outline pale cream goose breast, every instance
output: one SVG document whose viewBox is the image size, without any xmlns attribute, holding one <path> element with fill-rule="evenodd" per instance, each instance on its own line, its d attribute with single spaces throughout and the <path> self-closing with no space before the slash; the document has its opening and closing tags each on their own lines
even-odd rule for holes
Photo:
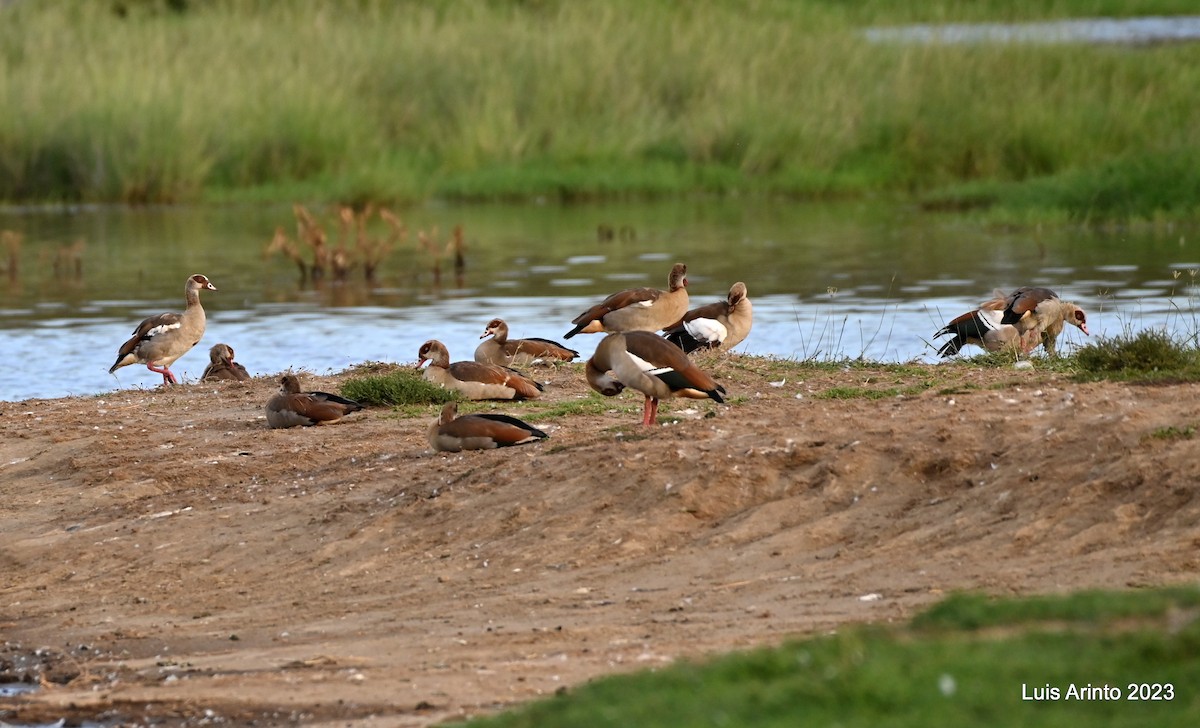
<svg viewBox="0 0 1200 728">
<path fill-rule="evenodd" d="M 576 351 L 569 349 L 557 342 L 541 338 L 509 339 L 509 326 L 504 320 L 497 318 L 489 322 L 480 338 L 485 340 L 475 349 L 474 358 L 476 362 L 485 363 L 501 366 L 524 366 L 571 361 L 580 354 Z"/>
<path fill-rule="evenodd" d="M 688 311 L 687 276 L 687 266 L 678 262 L 671 270 L 666 291 L 649 288 L 630 289 L 613 294 L 573 319 L 574 328 L 564 336 L 569 339 L 578 333 L 620 332 L 627 331 L 657 331 L 679 320 Z"/>
<path fill-rule="evenodd" d="M 495 365 L 470 361 L 451 362 L 447 348 L 440 341 L 431 340 L 424 343 L 419 351 L 418 370 L 428 361 L 429 365 L 424 372 L 423 377 L 434 384 L 460 392 L 465 398 L 474 400 L 485 399 L 531 399 L 540 396 L 541 385 L 516 371 Z"/>
<path fill-rule="evenodd" d="M 119 368 L 133 364 L 145 364 L 149 370 L 162 375 L 165 384 L 179 382 L 170 370 L 169 366 L 193 348 L 203 336 L 206 326 L 206 316 L 200 301 L 199 291 L 204 290 L 217 290 L 205 275 L 197 274 L 189 277 L 185 283 L 186 309 L 181 313 L 165 313 L 150 317 L 142 321 L 133 334 L 120 348 L 115 362 L 109 370 L 112 374 Z"/>
</svg>

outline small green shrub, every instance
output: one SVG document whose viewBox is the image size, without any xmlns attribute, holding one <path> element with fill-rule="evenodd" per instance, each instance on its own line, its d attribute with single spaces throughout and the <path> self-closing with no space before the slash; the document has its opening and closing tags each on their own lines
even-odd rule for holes
<svg viewBox="0 0 1200 728">
<path fill-rule="evenodd" d="M 1152 432 L 1150 436 L 1156 439 L 1166 440 L 1187 439 L 1191 439 L 1196 433 L 1197 429 L 1195 425 L 1187 425 L 1182 427 L 1170 426 L 1158 429 Z"/>
<path fill-rule="evenodd" d="M 434 385 L 409 370 L 397 370 L 386 374 L 372 375 L 348 380 L 340 388 L 341 394 L 362 404 L 372 406 L 442 404 L 459 398 L 456 392 Z"/>
<path fill-rule="evenodd" d="M 1127 333 L 1082 347 L 1075 356 L 1077 366 L 1081 373 L 1092 378 L 1153 379 L 1175 378 L 1191 380 L 1200 378 L 1200 358 L 1195 348 L 1182 345 L 1161 329 L 1146 329 L 1133 333 Z"/>
</svg>

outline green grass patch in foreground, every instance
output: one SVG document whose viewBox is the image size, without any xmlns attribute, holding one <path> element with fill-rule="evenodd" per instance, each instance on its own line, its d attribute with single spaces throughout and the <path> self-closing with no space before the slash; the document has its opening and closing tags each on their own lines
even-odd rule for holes
<svg viewBox="0 0 1200 728">
<path fill-rule="evenodd" d="M 441 404 L 457 399 L 457 393 L 432 384 L 411 371 L 401 369 L 383 374 L 374 374 L 350 379 L 342 384 L 340 390 L 341 395 L 368 406 L 393 406 Z"/>
<path fill-rule="evenodd" d="M 662 670 L 602 678 L 565 694 L 468 724 L 477 728 L 608 726 L 669 727 L 720 726 L 758 728 L 837 725 L 846 727 L 1005 726 L 1190 726 L 1200 724 L 1200 622 L 1196 618 L 1200 591 L 1183 588 L 1124 592 L 1089 592 L 1061 597 L 1000 600 L 975 595 L 950 598 L 916 619 L 923 629 L 851 628 L 839 634 L 791 643 L 781 647 L 728 655 L 702 664 L 682 662 Z M 1171 684 L 1173 699 L 1148 702 L 1128 700 L 1130 683 Z M 1070 686 L 1111 686 L 1121 691 L 1121 700 L 1068 700 Z M 1022 698 L 1048 686 L 1059 689 L 1059 700 L 1037 701 Z M 974 633 L 969 628 L 983 624 L 1012 627 L 999 636 Z"/>
<path fill-rule="evenodd" d="M 1146 329 L 1133 333 L 1128 333 L 1095 342 L 1079 349 L 1074 358 L 1080 378 L 1087 380 L 1107 379 L 1120 381 L 1153 382 L 1200 381 L 1200 350 L 1194 345 L 1182 344 L 1164 331 L 1157 329 Z"/>
</svg>

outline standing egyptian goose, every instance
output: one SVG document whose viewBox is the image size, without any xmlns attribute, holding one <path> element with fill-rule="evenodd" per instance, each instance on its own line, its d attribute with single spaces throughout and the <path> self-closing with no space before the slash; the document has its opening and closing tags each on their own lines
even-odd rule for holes
<svg viewBox="0 0 1200 728">
<path fill-rule="evenodd" d="M 492 364 L 500 366 L 524 366 L 532 364 L 547 362 L 570 361 L 579 355 L 578 351 L 571 350 L 556 342 L 540 338 L 508 339 L 509 329 L 505 321 L 496 317 L 488 323 L 480 339 L 487 339 L 476 348 L 474 358 L 476 362 Z"/>
<path fill-rule="evenodd" d="M 573 319 L 574 328 L 564 336 L 569 339 L 578 333 L 618 332 L 633 331 L 657 331 L 678 321 L 688 311 L 687 277 L 687 266 L 677 262 L 670 272 L 667 291 L 650 288 L 636 288 L 617 292 Z"/>
<path fill-rule="evenodd" d="M 468 361 L 451 362 L 447 348 L 438 340 L 429 340 L 420 347 L 417 369 L 429 362 L 423 376 L 427 380 L 448 389 L 454 389 L 470 400 L 498 399 L 503 400 L 536 398 L 543 388 L 540 384 L 514 370 L 491 364 Z"/>
<path fill-rule="evenodd" d="M 664 336 L 688 353 L 700 349 L 714 349 L 725 351 L 732 349 L 746 338 L 752 326 L 752 304 L 749 298 L 746 286 L 743 282 L 736 282 L 730 289 L 726 300 L 704 305 L 689 311 L 676 323 L 664 329 Z"/>
<path fill-rule="evenodd" d="M 299 378 L 295 375 L 290 374 L 282 376 L 280 391 L 267 402 L 265 409 L 268 425 L 272 428 L 279 429 L 300 426 L 309 426 L 335 424 L 350 413 L 363 409 L 362 405 L 357 402 L 324 392 L 301 392 Z"/>
<path fill-rule="evenodd" d="M 1001 323 L 1004 311 L 982 307 L 952 319 L 947 325 L 934 334 L 933 339 L 952 333 L 954 337 L 942 345 L 938 352 L 940 356 L 947 357 L 959 353 L 964 346 L 970 344 L 982 347 L 988 351 L 996 351 L 1007 348 L 1017 351 L 1028 351 L 1022 341 L 1022 335 L 1014 325 Z"/>
<path fill-rule="evenodd" d="M 1001 291 L 995 291 L 996 298 L 983 305 L 989 308 L 1001 308 L 1003 313 L 1001 323 L 1014 325 L 1021 334 L 1027 352 L 1032 350 L 1040 340 L 1049 355 L 1057 356 L 1056 341 L 1063 329 L 1064 322 L 1078 327 L 1085 335 L 1090 335 L 1086 323 L 1086 315 L 1080 307 L 1072 303 L 1062 301 L 1054 291 L 1040 287 L 1022 287 L 1007 296 Z"/>
<path fill-rule="evenodd" d="M 724 387 L 716 383 L 711 376 L 699 369 L 679 347 L 653 333 L 636 331 L 610 334 L 603 339 L 586 365 L 585 372 L 589 385 L 604 396 L 615 396 L 628 386 L 645 394 L 643 426 L 655 425 L 659 399 L 676 396 L 700 399 L 710 398 L 719 403 L 723 402 Z"/>
<path fill-rule="evenodd" d="M 457 416 L 457 402 L 449 402 L 444 407 L 438 420 L 428 428 L 428 440 L 435 451 L 456 452 L 464 450 L 478 450 L 527 444 L 547 438 L 547 434 L 514 417 L 502 414 L 482 413 Z"/>
<path fill-rule="evenodd" d="M 247 381 L 251 378 L 246 369 L 242 364 L 234 361 L 234 350 L 229 345 L 222 343 L 217 343 L 210 350 L 210 364 L 203 373 L 200 380 L 205 381 L 227 380 L 234 381 Z"/>
<path fill-rule="evenodd" d="M 182 314 L 168 312 L 149 317 L 140 323 L 129 340 L 122 345 L 115 362 L 109 370 L 110 375 L 119 368 L 133 364 L 145 364 L 149 370 L 161 374 L 165 384 L 177 384 L 178 380 L 168 367 L 193 348 L 203 335 L 206 327 L 206 316 L 198 295 L 201 290 L 217 290 L 205 275 L 197 274 L 189 277 L 185 284 L 186 308 Z"/>
</svg>

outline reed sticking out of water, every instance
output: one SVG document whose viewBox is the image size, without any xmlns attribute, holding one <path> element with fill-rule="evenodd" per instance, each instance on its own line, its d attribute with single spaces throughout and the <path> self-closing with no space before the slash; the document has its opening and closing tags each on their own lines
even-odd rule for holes
<svg viewBox="0 0 1200 728">
<path fill-rule="evenodd" d="M 339 236 L 335 247 L 330 247 L 324 225 L 307 208 L 297 203 L 292 206 L 297 228 L 296 238 L 291 237 L 282 226 L 277 227 L 271 240 L 264 249 L 264 259 L 278 254 L 292 261 L 298 269 L 302 286 L 310 282 L 317 286 L 328 277 L 334 282 L 343 283 L 348 280 L 353 270 L 361 266 L 365 282 L 369 285 L 375 284 L 378 268 L 394 250 L 408 238 L 408 229 L 399 216 L 390 210 L 369 205 L 359 213 L 349 206 L 340 206 L 336 213 Z M 463 229 L 460 224 L 455 226 L 451 239 L 444 248 L 437 242 L 438 230 L 436 226 L 428 234 L 424 229 L 417 232 L 417 252 L 426 255 L 436 285 L 440 283 L 442 258 L 453 256 L 455 274 L 460 283 L 465 267 L 465 243 Z M 386 232 L 380 233 L 369 228 L 369 220 L 376 215 L 386 225 Z"/>
<path fill-rule="evenodd" d="M 7 265 L 5 269 L 5 273 L 11 282 L 15 282 L 20 276 L 20 251 L 23 241 L 23 237 L 20 233 L 9 230 L 0 231 L 0 243 L 7 253 Z"/>
<path fill-rule="evenodd" d="M 84 239 L 80 238 L 68 245 L 61 245 L 55 250 L 53 264 L 54 276 L 60 280 L 71 278 L 78 280 L 82 278 L 82 257 L 86 244 Z"/>
</svg>

